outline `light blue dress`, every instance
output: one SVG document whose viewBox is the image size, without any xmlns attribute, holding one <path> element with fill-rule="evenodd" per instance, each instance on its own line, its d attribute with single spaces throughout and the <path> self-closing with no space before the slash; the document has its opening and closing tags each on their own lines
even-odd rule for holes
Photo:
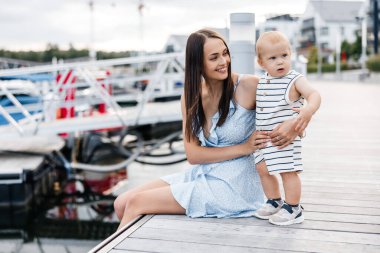
<svg viewBox="0 0 380 253">
<path fill-rule="evenodd" d="M 186 215 L 190 217 L 245 217 L 252 216 L 256 209 L 262 206 L 264 202 L 264 195 L 258 174 L 255 168 L 254 158 L 253 154 L 235 159 L 214 163 L 196 165 L 183 172 L 162 177 L 161 179 L 170 184 L 172 193 L 177 202 L 186 210 Z M 218 128 L 216 125 L 219 118 L 219 112 L 212 117 L 212 125 L 209 137 L 205 138 L 202 130 L 198 137 L 202 146 L 211 147 L 222 147 L 234 145 L 245 142 L 255 129 L 255 110 L 247 110 L 238 104 L 231 101 L 229 114 L 224 124 Z"/>
</svg>

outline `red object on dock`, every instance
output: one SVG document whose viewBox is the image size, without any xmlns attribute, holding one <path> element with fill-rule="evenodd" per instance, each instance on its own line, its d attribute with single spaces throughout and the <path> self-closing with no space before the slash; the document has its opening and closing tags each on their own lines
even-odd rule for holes
<svg viewBox="0 0 380 253">
<path fill-rule="evenodd" d="M 59 92 L 65 92 L 65 106 L 58 109 L 57 113 L 57 117 L 58 119 L 71 118 L 75 117 L 75 108 L 73 103 L 75 99 L 75 89 L 74 84 L 76 81 L 76 77 L 73 72 L 73 70 L 69 70 L 65 75 L 60 73 L 57 74 L 56 79 L 57 84 L 61 83 L 62 81 L 62 87 L 60 87 Z"/>
<path fill-rule="evenodd" d="M 107 90 L 110 95 L 112 94 L 112 85 L 109 83 L 108 78 L 110 75 L 111 74 L 110 71 L 107 70 L 105 73 L 106 76 L 104 77 L 97 78 L 97 81 L 103 81 L 101 85 L 102 85 L 103 88 Z M 104 113 L 108 112 L 107 111 L 106 103 L 102 103 L 98 105 L 98 112 L 103 114 Z"/>
</svg>

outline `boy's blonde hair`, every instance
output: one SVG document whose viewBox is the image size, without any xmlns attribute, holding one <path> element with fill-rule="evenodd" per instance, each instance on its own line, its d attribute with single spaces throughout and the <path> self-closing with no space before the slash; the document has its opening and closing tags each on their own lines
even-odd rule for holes
<svg viewBox="0 0 380 253">
<path fill-rule="evenodd" d="M 282 33 L 278 31 L 271 31 L 267 32 L 261 33 L 256 43 L 256 53 L 258 58 L 260 59 L 263 46 L 268 43 L 275 44 L 275 43 L 284 42 L 288 44 L 290 51 L 290 43 L 287 37 Z"/>
</svg>

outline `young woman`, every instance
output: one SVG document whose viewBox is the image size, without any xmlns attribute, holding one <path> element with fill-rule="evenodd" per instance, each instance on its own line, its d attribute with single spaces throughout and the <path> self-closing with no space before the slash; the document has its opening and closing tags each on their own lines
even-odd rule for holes
<svg viewBox="0 0 380 253">
<path fill-rule="evenodd" d="M 258 83 L 258 77 L 249 75 L 239 75 L 231 73 L 231 62 L 229 49 L 222 37 L 213 31 L 204 29 L 191 34 L 187 40 L 186 55 L 185 86 L 181 102 L 183 121 L 183 131 L 185 150 L 189 163 L 197 164 L 185 172 L 166 176 L 121 194 L 115 201 L 115 209 L 117 216 L 121 219 L 120 228 L 141 214 L 185 214 L 191 217 L 243 217 L 252 216 L 257 208 L 263 205 L 264 197 L 258 173 L 254 168 L 254 157 L 250 155 L 260 148 L 264 148 L 268 141 L 273 140 L 274 145 L 282 145 L 293 140 L 299 134 L 294 131 L 294 121 L 285 122 L 271 133 L 265 132 L 254 132 L 256 87 Z"/>
</svg>

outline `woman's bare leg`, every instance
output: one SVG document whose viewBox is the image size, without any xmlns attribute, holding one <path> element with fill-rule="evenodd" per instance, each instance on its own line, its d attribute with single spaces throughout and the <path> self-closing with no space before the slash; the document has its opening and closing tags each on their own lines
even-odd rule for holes
<svg viewBox="0 0 380 253">
<path fill-rule="evenodd" d="M 168 184 L 164 181 L 160 179 L 157 179 L 150 182 L 144 184 L 140 186 L 136 187 L 121 194 L 117 197 L 114 203 L 114 207 L 117 217 L 121 220 L 123 216 L 125 208 L 130 199 L 137 193 L 142 191 L 168 186 Z"/>
<path fill-rule="evenodd" d="M 167 185 L 162 187 L 136 192 L 128 202 L 125 208 L 124 213 L 119 226 L 118 229 L 122 228 L 123 226 L 127 224 L 140 215 L 145 214 L 185 214 L 185 210 L 174 198 L 169 185 Z"/>
</svg>

